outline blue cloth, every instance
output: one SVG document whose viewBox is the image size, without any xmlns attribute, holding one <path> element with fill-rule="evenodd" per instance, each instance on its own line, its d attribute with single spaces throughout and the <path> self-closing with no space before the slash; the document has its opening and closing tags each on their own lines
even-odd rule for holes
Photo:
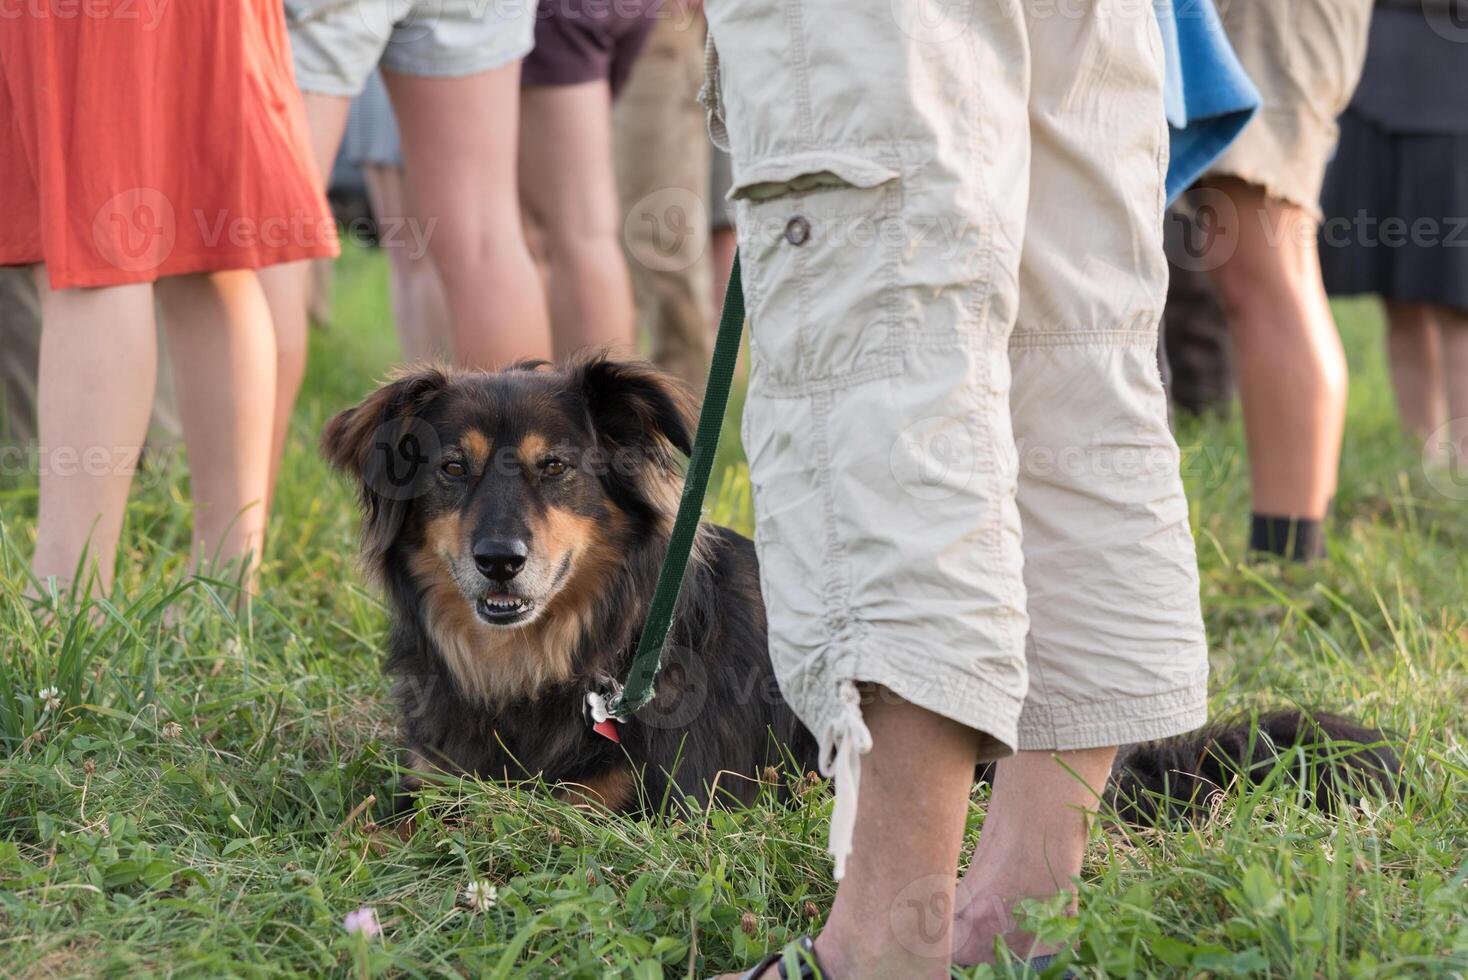
<svg viewBox="0 0 1468 980">
<path fill-rule="evenodd" d="M 1171 152 L 1166 182 L 1167 200 L 1172 201 L 1195 181 L 1236 138 L 1261 105 L 1261 97 L 1241 65 L 1228 40 L 1212 0 L 1153 0 L 1162 37 L 1166 61 L 1165 107 L 1171 135 Z"/>
</svg>

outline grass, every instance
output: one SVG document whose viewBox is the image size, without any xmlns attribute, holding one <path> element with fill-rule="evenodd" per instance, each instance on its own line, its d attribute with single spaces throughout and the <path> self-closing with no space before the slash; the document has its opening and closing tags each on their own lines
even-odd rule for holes
<svg viewBox="0 0 1468 980">
<path fill-rule="evenodd" d="M 314 455 L 315 434 L 329 413 L 364 394 L 394 356 L 380 256 L 353 252 L 337 277 L 337 324 L 318 335 L 282 478 L 259 600 L 237 616 L 230 583 L 192 578 L 186 568 L 187 478 L 175 465 L 141 483 L 128 521 L 117 600 L 40 622 L 20 600 L 34 529 L 35 480 L 6 475 L 0 492 L 0 975 L 700 976 L 749 963 L 767 948 L 819 926 L 834 893 L 824 848 L 829 792 L 816 787 L 789 808 L 766 804 L 697 821 L 630 822 L 580 812 L 527 789 L 469 782 L 439 792 L 463 801 L 452 818 L 426 811 L 406 840 L 372 824 L 362 802 L 394 780 L 395 730 L 378 664 L 386 624 L 381 601 L 363 586 L 353 564 L 355 516 L 349 492 Z M 1199 825 L 1140 833 L 1105 824 L 1094 833 L 1076 921 L 1036 906 L 1032 925 L 1075 938 L 1081 976 L 1462 976 L 1468 969 L 1468 602 L 1468 506 L 1435 493 L 1395 426 L 1373 305 L 1337 306 L 1354 368 L 1350 420 L 1330 564 L 1309 571 L 1242 563 L 1247 487 L 1237 422 L 1188 422 L 1180 431 L 1203 572 L 1204 605 L 1213 647 L 1212 704 L 1217 711 L 1293 702 L 1345 710 L 1394 731 L 1405 752 L 1407 793 L 1399 803 L 1363 805 L 1333 819 L 1304 808 L 1286 784 L 1234 792 Z M 715 476 L 714 518 L 749 530 L 749 487 L 735 446 Z M 342 916 L 366 904 L 378 910 L 383 935 L 370 942 L 343 932 Z M 497 904 L 482 913 L 462 907 L 461 890 L 481 878 L 498 888 Z M 984 822 L 985 792 L 975 790 L 968 845 Z M 55 686 L 62 706 L 46 711 L 36 692 Z M 976 976 L 1023 972 L 1006 966 Z"/>
</svg>

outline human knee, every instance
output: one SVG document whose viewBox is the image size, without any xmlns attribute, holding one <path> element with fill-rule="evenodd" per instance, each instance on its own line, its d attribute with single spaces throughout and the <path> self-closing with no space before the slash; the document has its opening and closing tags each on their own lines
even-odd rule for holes
<svg viewBox="0 0 1468 980">
<path fill-rule="evenodd" d="M 461 228 L 443 229 L 429 240 L 428 254 L 447 284 L 467 279 L 472 281 L 498 277 L 500 270 L 529 260 L 528 248 L 519 225 L 497 225 L 490 223 L 477 223 Z"/>
</svg>

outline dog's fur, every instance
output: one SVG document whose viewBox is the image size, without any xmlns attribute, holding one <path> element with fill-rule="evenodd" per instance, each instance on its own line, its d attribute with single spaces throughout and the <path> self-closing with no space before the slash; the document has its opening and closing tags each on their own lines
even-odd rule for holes
<svg viewBox="0 0 1468 980">
<path fill-rule="evenodd" d="M 766 648 L 766 623 L 753 544 L 731 530 L 705 525 L 688 569 L 653 703 L 620 728 L 620 745 L 593 731 L 586 709 L 588 693 L 606 694 L 626 673 L 666 547 L 680 482 L 676 452 L 690 453 L 691 416 L 687 397 L 652 367 L 592 355 L 556 369 L 537 362 L 494 374 L 429 367 L 410 370 L 330 421 L 321 438 L 326 457 L 358 481 L 363 514 L 362 553 L 367 570 L 384 587 L 393 615 L 387 670 L 392 675 L 414 768 L 510 779 L 543 778 L 568 796 L 624 812 L 654 809 L 666 799 L 703 805 L 715 790 L 739 802 L 753 799 L 767 766 L 792 765 L 798 775 L 816 768 L 816 742 L 780 697 Z M 1296 747 L 1311 759 L 1304 783 L 1323 807 L 1349 785 L 1366 783 L 1391 793 L 1398 764 L 1380 734 L 1338 717 L 1289 711 L 1218 726 L 1180 738 L 1122 749 L 1111 789 L 1119 811 L 1141 821 L 1194 807 L 1235 779 L 1259 779 Z M 507 540 L 525 543 L 524 565 L 505 580 L 483 571 L 476 560 Z"/>
</svg>

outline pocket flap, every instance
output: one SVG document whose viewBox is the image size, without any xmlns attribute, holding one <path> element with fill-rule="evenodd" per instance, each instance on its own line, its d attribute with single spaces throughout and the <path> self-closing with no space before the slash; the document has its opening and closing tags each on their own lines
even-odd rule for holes
<svg viewBox="0 0 1468 980">
<path fill-rule="evenodd" d="M 827 151 L 811 151 L 794 154 L 766 157 L 739 169 L 733 186 L 727 196 L 731 200 L 763 201 L 791 194 L 828 187 L 872 188 L 900 177 L 898 171 L 856 155 Z"/>
</svg>

